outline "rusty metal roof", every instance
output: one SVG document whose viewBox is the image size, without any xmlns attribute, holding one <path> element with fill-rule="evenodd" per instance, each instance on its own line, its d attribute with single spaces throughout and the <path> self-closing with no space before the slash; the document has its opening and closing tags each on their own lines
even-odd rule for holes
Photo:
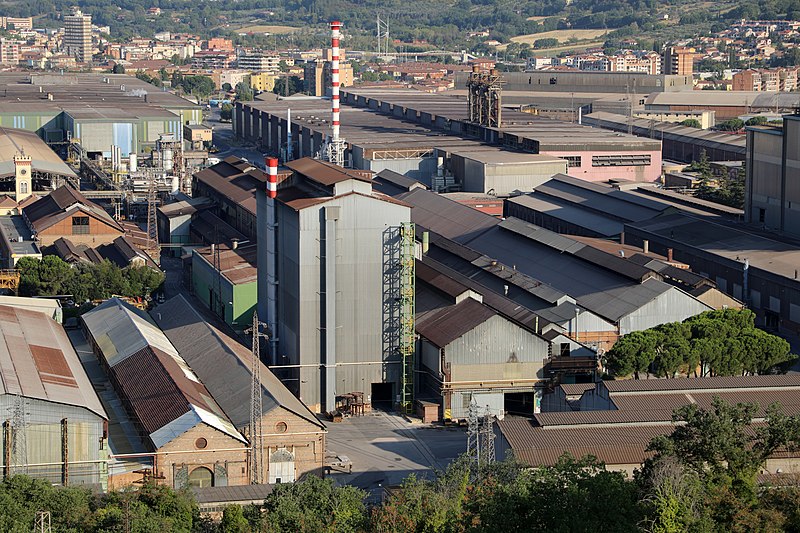
<svg viewBox="0 0 800 533">
<path fill-rule="evenodd" d="M 203 384 L 168 339 L 147 314 L 113 297 L 84 315 L 82 319 L 90 336 L 110 370 L 111 377 L 121 397 L 141 427 L 146 431 L 153 448 L 157 449 L 199 424 L 204 423 L 242 442 L 247 442 L 219 407 Z"/>
<path fill-rule="evenodd" d="M 36 232 L 40 232 L 69 216 L 73 214 L 76 209 L 84 213 L 97 219 L 116 231 L 123 232 L 122 227 L 103 208 L 87 199 L 78 191 L 67 185 L 63 185 L 23 209 L 23 214 L 32 225 Z"/>
<path fill-rule="evenodd" d="M 417 314 L 415 327 L 417 332 L 439 348 L 443 348 L 452 342 L 483 323 L 497 314 L 494 310 L 472 298 L 466 298 L 459 303 L 423 313 Z"/>
<path fill-rule="evenodd" d="M 612 393 L 619 393 L 653 391 L 703 391 L 711 392 L 724 389 L 742 389 L 788 387 L 800 389 L 800 373 L 789 373 L 787 374 L 747 376 L 725 376 L 698 378 L 657 379 L 635 380 L 618 380 L 602 381 L 603 385 Z"/>
<path fill-rule="evenodd" d="M 83 407 L 106 420 L 107 416 L 63 328 L 45 313 L 8 305 L 0 305 L 0 394 L 12 394 L 62 404 Z"/>
<path fill-rule="evenodd" d="M 372 183 L 371 179 L 358 172 L 340 167 L 327 162 L 308 157 L 295 160 L 286 163 L 285 166 L 311 180 L 325 186 L 330 186 L 340 182 L 352 179 L 369 183 Z"/>
</svg>

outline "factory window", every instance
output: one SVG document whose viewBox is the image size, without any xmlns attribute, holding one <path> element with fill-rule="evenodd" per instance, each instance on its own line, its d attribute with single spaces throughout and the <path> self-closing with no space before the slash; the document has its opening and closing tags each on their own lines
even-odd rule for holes
<svg viewBox="0 0 800 533">
<path fill-rule="evenodd" d="M 575 156 L 563 156 L 562 158 L 568 161 L 568 167 L 580 167 L 582 164 L 582 156 L 577 155 Z"/>
<path fill-rule="evenodd" d="M 630 154 L 628 155 L 610 155 L 592 156 L 592 167 L 598 167 L 621 166 L 647 166 L 651 164 L 651 156 L 648 154 L 643 154 L 639 155 L 635 154 Z"/>
<path fill-rule="evenodd" d="M 569 357 L 570 355 L 570 344 L 568 343 L 560 343 L 560 357 Z"/>
<path fill-rule="evenodd" d="M 72 235 L 89 234 L 89 217 L 81 216 L 72 217 Z"/>
<path fill-rule="evenodd" d="M 207 439 L 201 437 L 196 440 L 195 444 L 196 448 L 201 449 L 203 449 L 207 447 L 208 443 L 207 444 Z"/>
<path fill-rule="evenodd" d="M 213 486 L 213 475 L 212 471 L 204 467 L 198 467 L 191 472 L 189 476 L 189 486 L 191 487 L 204 488 Z"/>
<path fill-rule="evenodd" d="M 20 182 L 20 193 L 23 194 L 27 194 L 28 192 L 28 185 L 26 182 L 22 182 L 21 184 Z"/>
<path fill-rule="evenodd" d="M 284 422 L 278 422 L 275 427 L 276 432 L 279 433 L 285 433 L 288 429 L 288 425 Z"/>
</svg>

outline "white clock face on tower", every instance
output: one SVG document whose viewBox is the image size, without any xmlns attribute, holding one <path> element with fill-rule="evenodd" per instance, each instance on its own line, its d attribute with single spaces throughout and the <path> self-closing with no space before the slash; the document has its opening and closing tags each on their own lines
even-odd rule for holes
<svg viewBox="0 0 800 533">
<path fill-rule="evenodd" d="M 27 170 L 25 169 L 21 169 L 20 172 L 20 174 L 24 176 L 25 175 L 27 174 Z"/>
</svg>

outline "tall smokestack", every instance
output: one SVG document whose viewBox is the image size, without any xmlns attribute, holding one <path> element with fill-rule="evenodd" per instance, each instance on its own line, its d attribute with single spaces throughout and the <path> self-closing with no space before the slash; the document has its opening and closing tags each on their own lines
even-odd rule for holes
<svg viewBox="0 0 800 533">
<path fill-rule="evenodd" d="M 266 212 L 267 218 L 266 222 L 267 230 L 266 246 L 267 250 L 267 322 L 269 327 L 270 351 L 269 358 L 272 365 L 276 364 L 277 344 L 278 340 L 277 319 L 277 285 L 278 281 L 277 274 L 276 235 L 276 212 L 275 199 L 277 195 L 277 178 L 278 158 L 268 157 L 266 161 L 268 173 L 267 178 L 267 201 Z"/>
<path fill-rule="evenodd" d="M 334 21 L 330 23 L 331 31 L 331 45 L 332 49 L 331 68 L 332 82 L 331 86 L 332 112 L 332 139 L 335 145 L 340 139 L 339 133 L 340 125 L 339 87 L 340 85 L 339 77 L 340 41 L 340 32 L 342 25 L 340 21 Z"/>
</svg>

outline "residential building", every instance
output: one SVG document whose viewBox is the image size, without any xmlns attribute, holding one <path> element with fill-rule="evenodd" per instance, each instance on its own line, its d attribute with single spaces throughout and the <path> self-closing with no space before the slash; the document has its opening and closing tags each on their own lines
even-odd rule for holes
<svg viewBox="0 0 800 533">
<path fill-rule="evenodd" d="M 208 40 L 206 49 L 210 50 L 233 51 L 234 47 L 232 40 L 220 37 L 216 37 Z"/>
<path fill-rule="evenodd" d="M 772 91 L 792 92 L 798 87 L 798 68 L 780 68 L 778 69 L 749 69 L 741 71 L 732 76 L 733 91 L 751 91 L 755 92 Z"/>
<path fill-rule="evenodd" d="M 308 94 L 314 96 L 327 96 L 330 92 L 331 80 L 330 61 L 317 60 L 306 64 L 304 68 L 304 91 Z M 340 63 L 339 78 L 341 87 L 352 87 L 354 83 L 354 76 L 352 66 L 347 63 Z"/>
<path fill-rule="evenodd" d="M 5 65 L 18 65 L 20 60 L 20 47 L 19 42 L 4 38 L 0 38 L 0 64 Z"/>
<path fill-rule="evenodd" d="M 70 15 L 64 17 L 65 28 L 64 35 L 64 48 L 67 54 L 75 58 L 77 62 L 84 63 L 90 63 L 92 59 L 92 46 L 91 15 L 84 14 L 78 9 Z"/>
<path fill-rule="evenodd" d="M 264 71 L 275 72 L 279 70 L 281 59 L 280 55 L 273 53 L 249 51 L 241 50 L 237 57 L 237 68 L 252 71 Z"/>
<path fill-rule="evenodd" d="M 227 69 L 231 67 L 236 58 L 235 53 L 231 50 L 197 50 L 192 57 L 192 68 L 202 70 L 210 70 Z"/>
<path fill-rule="evenodd" d="M 670 75 L 691 76 L 693 72 L 693 63 L 696 50 L 693 48 L 671 46 L 666 48 L 664 54 L 663 69 L 664 73 Z"/>
<path fill-rule="evenodd" d="M 263 92 L 271 92 L 274 90 L 278 75 L 270 72 L 255 72 L 250 75 L 250 85 L 253 90 Z"/>
<path fill-rule="evenodd" d="M 33 24 L 32 17 L 8 17 L 4 16 L 0 18 L 0 26 L 4 29 L 26 30 L 30 30 L 33 28 Z"/>
</svg>

